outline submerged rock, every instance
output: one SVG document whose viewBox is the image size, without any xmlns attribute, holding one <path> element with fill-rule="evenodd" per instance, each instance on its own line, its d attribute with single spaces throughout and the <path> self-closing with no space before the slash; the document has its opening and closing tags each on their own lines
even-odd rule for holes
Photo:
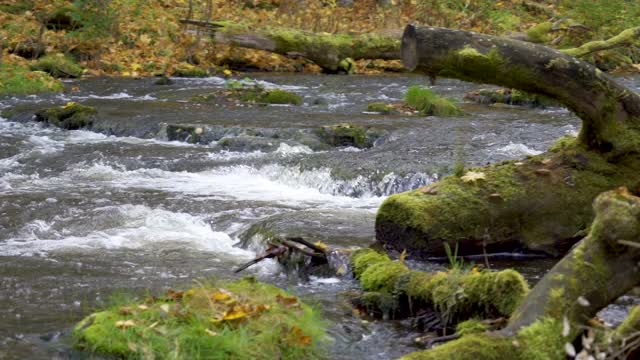
<svg viewBox="0 0 640 360">
<path fill-rule="evenodd" d="M 260 283 L 250 277 L 237 281 L 201 285 L 185 291 L 168 291 L 166 296 L 160 298 L 150 297 L 143 301 L 124 303 L 90 315 L 77 324 L 73 332 L 76 347 L 98 354 L 105 354 L 125 358 L 228 359 L 313 359 L 322 357 L 322 346 L 326 339 L 325 326 L 317 311 L 279 288 Z"/>
<path fill-rule="evenodd" d="M 89 127 L 93 124 L 97 110 L 93 107 L 71 102 L 70 102 L 65 105 L 38 111 L 35 114 L 35 120 L 65 129 L 72 130 Z"/>
</svg>

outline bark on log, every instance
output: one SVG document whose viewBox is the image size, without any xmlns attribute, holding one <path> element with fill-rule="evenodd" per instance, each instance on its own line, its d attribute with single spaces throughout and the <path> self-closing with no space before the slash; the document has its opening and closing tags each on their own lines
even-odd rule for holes
<svg viewBox="0 0 640 360">
<path fill-rule="evenodd" d="M 562 52 L 569 55 L 577 57 L 583 57 L 598 51 L 602 51 L 625 46 L 630 46 L 640 40 L 640 26 L 638 27 L 630 28 L 623 31 L 619 34 L 607 40 L 599 40 L 586 43 L 576 48 L 560 50 Z"/>
<path fill-rule="evenodd" d="M 565 344 L 578 337 L 598 311 L 640 283 L 640 198 L 632 195 L 624 188 L 600 194 L 594 204 L 596 217 L 588 235 L 533 288 L 513 314 L 506 328 L 498 332 L 469 335 L 431 350 L 410 354 L 405 359 L 500 359 L 561 359 L 565 358 Z M 628 324 L 636 324 L 637 311 L 634 311 Z M 635 351 L 628 348 L 624 351 Z"/>
<path fill-rule="evenodd" d="M 222 21 L 212 22 L 205 22 L 189 20 L 181 20 L 183 24 L 196 26 L 207 29 L 217 43 L 268 51 L 287 56 L 302 57 L 314 62 L 326 72 L 333 73 L 348 70 L 344 68 L 349 66 L 347 59 L 372 59 L 395 60 L 400 59 L 400 33 L 352 35 L 343 34 L 315 33 L 283 28 L 267 28 L 253 29 L 234 23 Z"/>
<path fill-rule="evenodd" d="M 592 66 L 562 52 L 543 46 L 510 39 L 441 28 L 407 25 L 402 38 L 401 54 L 404 65 L 409 69 L 435 76 L 451 77 L 464 80 L 498 85 L 544 95 L 556 99 L 578 115 L 583 122 L 579 140 L 590 148 L 605 153 L 611 158 L 640 150 L 640 96 Z"/>
</svg>

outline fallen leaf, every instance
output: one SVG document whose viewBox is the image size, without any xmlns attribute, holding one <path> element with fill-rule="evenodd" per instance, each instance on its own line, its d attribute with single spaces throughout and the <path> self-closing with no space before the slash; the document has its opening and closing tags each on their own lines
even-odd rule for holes
<svg viewBox="0 0 640 360">
<path fill-rule="evenodd" d="M 224 291 L 220 290 L 216 290 L 211 296 L 211 297 L 214 301 L 218 301 L 221 302 L 229 300 L 231 298 L 230 294 Z"/>
<path fill-rule="evenodd" d="M 149 307 L 146 305 L 142 304 L 138 306 L 138 309 L 143 310 L 143 311 L 148 309 Z"/>
<path fill-rule="evenodd" d="M 288 306 L 294 306 L 298 304 L 298 298 L 294 296 L 288 297 L 280 295 L 277 295 L 276 298 L 277 302 L 283 305 Z"/>
<path fill-rule="evenodd" d="M 170 309 L 170 305 L 168 304 L 162 304 L 160 307 L 161 310 L 166 313 L 169 313 Z"/>
<path fill-rule="evenodd" d="M 120 320 L 115 323 L 115 325 L 116 327 L 122 329 L 126 329 L 128 328 L 136 325 L 134 321 L 132 320 Z"/>
<path fill-rule="evenodd" d="M 233 311 L 228 311 L 224 313 L 222 320 L 227 321 L 231 321 L 241 319 L 246 317 L 250 314 L 242 310 L 231 310 Z"/>
<path fill-rule="evenodd" d="M 210 336 L 216 336 L 219 334 L 215 332 L 208 329 L 205 329 L 205 333 Z"/>
<path fill-rule="evenodd" d="M 402 264 L 404 264 L 404 262 L 407 256 L 407 252 L 406 249 L 403 249 L 402 253 L 400 254 L 399 261 Z"/>
</svg>

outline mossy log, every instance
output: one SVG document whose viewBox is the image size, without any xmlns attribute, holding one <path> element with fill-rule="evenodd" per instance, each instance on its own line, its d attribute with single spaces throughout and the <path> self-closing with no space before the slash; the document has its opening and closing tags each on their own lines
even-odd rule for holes
<svg viewBox="0 0 640 360">
<path fill-rule="evenodd" d="M 434 349 L 409 355 L 407 359 L 545 359 L 565 359 L 565 344 L 571 344 L 583 331 L 597 312 L 640 283 L 640 239 L 640 198 L 632 195 L 624 188 L 600 194 L 594 203 L 596 216 L 589 233 L 572 251 L 550 270 L 525 298 L 513 314 L 505 328 L 496 332 L 468 335 Z M 624 336 L 629 332 L 628 325 L 637 326 L 638 311 L 633 311 L 629 319 L 618 332 Z M 468 352 L 472 344 L 474 351 Z"/>
<path fill-rule="evenodd" d="M 431 186 L 411 192 L 390 196 L 381 207 L 376 218 L 376 236 L 380 242 L 419 257 L 444 256 L 444 242 L 453 246 L 460 241 L 460 253 L 464 255 L 487 252 L 532 251 L 561 256 L 583 236 L 594 216 L 589 204 L 600 193 L 623 185 L 635 189 L 638 185 L 637 172 L 640 168 L 640 97 L 592 66 L 551 48 L 515 40 L 446 29 L 409 26 L 405 30 L 402 46 L 403 63 L 410 69 L 436 76 L 443 76 L 498 85 L 547 96 L 568 107 L 582 119 L 583 126 L 577 139 L 562 139 L 548 152 L 523 161 L 510 161 L 470 171 L 463 177 L 450 176 Z"/>
<path fill-rule="evenodd" d="M 606 40 L 599 40 L 586 43 L 576 48 L 566 49 L 560 50 L 564 53 L 576 57 L 583 57 L 596 52 L 601 51 L 608 50 L 620 47 L 631 46 L 640 40 L 640 26 L 638 27 L 630 28 L 623 31 L 617 35 Z"/>
<path fill-rule="evenodd" d="M 352 71 L 353 65 L 352 60 L 369 59 L 396 60 L 400 58 L 400 34 L 370 34 L 358 35 L 319 33 L 314 33 L 284 28 L 272 27 L 250 28 L 241 24 L 223 21 L 205 22 L 190 20 L 182 20 L 181 23 L 203 28 L 210 32 L 216 43 L 267 51 L 291 57 L 303 57 L 313 62 L 329 73 L 344 72 L 348 73 Z"/>
<path fill-rule="evenodd" d="M 353 303 L 375 315 L 380 315 L 385 318 L 398 318 L 415 315 L 427 311 L 437 314 L 439 325 L 446 327 L 475 317 L 488 318 L 509 317 L 529 291 L 528 285 L 521 274 L 513 270 L 504 270 L 499 272 L 455 269 L 445 272 L 429 273 L 411 270 L 400 261 L 393 261 L 386 255 L 370 249 L 361 249 L 352 254 L 350 258 L 352 272 L 366 292 Z"/>
</svg>

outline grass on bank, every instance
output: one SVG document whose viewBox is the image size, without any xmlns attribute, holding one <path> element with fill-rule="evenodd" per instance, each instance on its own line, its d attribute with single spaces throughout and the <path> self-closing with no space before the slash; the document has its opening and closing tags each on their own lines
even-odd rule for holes
<svg viewBox="0 0 640 360">
<path fill-rule="evenodd" d="M 9 64 L 2 64 L 0 67 L 0 96 L 35 94 L 49 92 L 58 92 L 63 90 L 63 84 L 46 73 L 41 71 L 32 71 L 20 66 Z"/>
</svg>

